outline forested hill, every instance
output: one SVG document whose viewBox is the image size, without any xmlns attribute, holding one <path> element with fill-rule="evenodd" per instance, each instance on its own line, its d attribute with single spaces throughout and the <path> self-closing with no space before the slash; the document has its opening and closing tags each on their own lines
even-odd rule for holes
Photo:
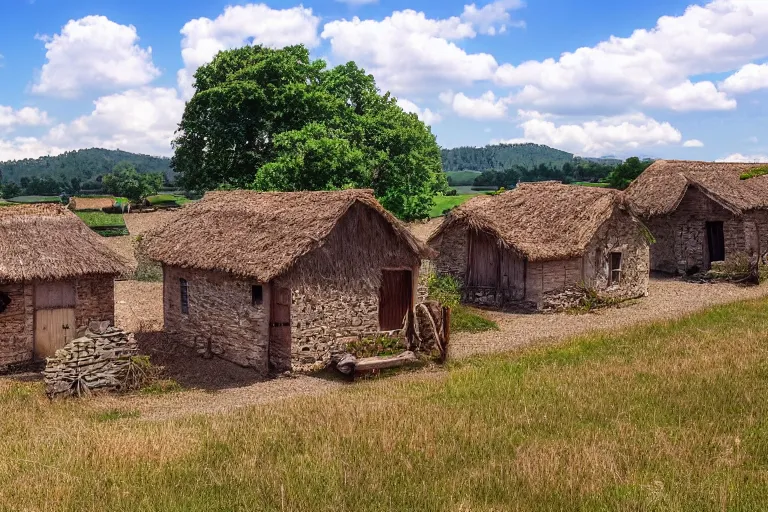
<svg viewBox="0 0 768 512">
<path fill-rule="evenodd" d="M 443 167 L 444 171 L 458 171 L 469 170 L 474 171 L 503 170 L 518 166 L 528 169 L 532 169 L 542 164 L 551 167 L 560 167 L 566 163 L 573 163 L 574 155 L 570 153 L 552 148 L 547 146 L 529 143 L 509 144 L 489 145 L 484 147 L 462 147 L 441 150 Z M 612 165 L 618 164 L 622 160 L 614 159 L 589 158 L 588 160 L 596 163 Z"/>
<path fill-rule="evenodd" d="M 0 162 L 0 175 L 2 181 L 20 183 L 21 178 L 46 177 L 65 178 L 66 182 L 73 178 L 79 178 L 84 182 L 93 180 L 97 177 L 111 172 L 113 168 L 117 163 L 126 161 L 132 163 L 139 173 L 154 172 L 163 173 L 169 181 L 173 181 L 173 173 L 170 167 L 170 158 L 165 158 L 131 153 L 123 151 L 93 148 L 67 152 L 57 156 L 48 156 L 32 159 Z"/>
</svg>

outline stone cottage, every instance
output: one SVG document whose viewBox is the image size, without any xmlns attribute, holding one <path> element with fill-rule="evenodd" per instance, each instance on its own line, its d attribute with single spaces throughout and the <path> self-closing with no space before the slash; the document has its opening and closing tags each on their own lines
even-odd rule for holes
<svg viewBox="0 0 768 512">
<path fill-rule="evenodd" d="M 0 370 L 50 356 L 73 339 L 79 329 L 84 328 L 92 321 L 114 321 L 114 277 L 125 270 L 123 261 L 104 244 L 99 236 L 91 230 L 75 215 L 59 205 L 48 204 L 0 207 Z"/>
<path fill-rule="evenodd" d="M 403 329 L 413 309 L 421 257 L 431 255 L 428 248 L 418 242 L 398 220 L 380 206 L 370 191 L 350 190 L 326 192 L 259 193 L 252 191 L 209 192 L 199 203 L 185 207 L 172 221 L 146 236 L 147 255 L 163 264 L 164 281 L 164 313 L 166 333 L 179 342 L 265 374 L 270 370 L 280 371 L 318 367 L 328 363 L 332 354 L 344 350 L 349 341 L 362 334 Z"/>
<path fill-rule="evenodd" d="M 621 192 L 614 190 L 566 185 L 556 182 L 520 183 L 514 190 L 493 196 L 487 195 L 477 196 L 449 213 L 441 225 L 429 239 L 429 245 L 440 254 L 434 262 L 438 273 L 454 275 L 461 283 L 465 302 L 500 307 L 515 306 L 540 307 L 552 296 L 577 286 L 591 287 L 603 295 L 621 299 L 647 295 L 649 272 L 649 234 L 641 222 L 625 208 Z"/>
<path fill-rule="evenodd" d="M 656 161 L 627 189 L 626 194 L 634 212 L 643 219 L 657 241 L 651 249 L 650 264 L 652 270 L 673 274 L 682 274 L 708 270 L 714 261 L 724 261 L 741 254 L 758 259 L 764 264 L 768 247 L 768 176 L 750 172 L 760 168 L 761 164 L 718 163 L 685 161 Z"/>
</svg>

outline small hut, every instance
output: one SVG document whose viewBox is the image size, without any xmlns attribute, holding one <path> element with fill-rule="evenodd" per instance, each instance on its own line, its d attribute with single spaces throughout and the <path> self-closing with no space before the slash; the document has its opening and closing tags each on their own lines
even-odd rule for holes
<svg viewBox="0 0 768 512">
<path fill-rule="evenodd" d="M 727 260 L 743 255 L 764 261 L 768 246 L 768 176 L 752 172 L 762 164 L 720 163 L 685 161 L 656 161 L 625 191 L 633 210 L 648 226 L 656 240 L 651 250 L 651 269 L 665 273 L 682 274 L 708 270 L 713 262 Z"/>
<path fill-rule="evenodd" d="M 74 337 L 79 329 L 85 327 L 92 321 L 114 321 L 114 277 L 124 271 L 124 263 L 79 218 L 60 205 L 40 204 L 0 207 L 0 369 L 50 356 Z"/>
<path fill-rule="evenodd" d="M 374 335 L 382 331 L 402 330 L 413 312 L 420 259 L 432 253 L 375 200 L 371 191 L 348 190 L 329 192 L 260 193 L 252 191 L 208 192 L 201 201 L 187 207 L 163 227 L 149 233 L 145 239 L 147 255 L 163 264 L 165 329 L 170 337 L 197 349 L 201 353 L 215 355 L 262 373 L 319 367 L 328 363 L 334 354 L 345 351 L 347 343 L 363 335 Z"/>
<path fill-rule="evenodd" d="M 564 185 L 558 182 L 520 183 L 514 190 L 493 196 L 485 195 L 476 197 L 450 212 L 427 243 L 440 254 L 434 263 L 438 272 L 455 276 L 462 284 L 465 302 L 498 307 L 517 306 L 540 307 L 553 296 L 575 287 L 588 287 L 615 298 L 631 298 L 647 295 L 649 236 L 643 225 L 625 207 L 620 192 L 601 188 Z"/>
<path fill-rule="evenodd" d="M 72 210 L 77 211 L 100 210 L 112 208 L 115 206 L 115 197 L 70 197 L 69 206 Z"/>
</svg>

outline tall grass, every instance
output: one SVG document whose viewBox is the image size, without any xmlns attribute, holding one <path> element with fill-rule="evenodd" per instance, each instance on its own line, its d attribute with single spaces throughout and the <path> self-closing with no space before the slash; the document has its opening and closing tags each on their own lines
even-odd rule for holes
<svg viewBox="0 0 768 512">
<path fill-rule="evenodd" d="M 768 302 L 763 300 L 717 308 L 685 319 L 606 335 L 584 336 L 552 348 L 530 348 L 511 355 L 476 359 L 453 365 L 445 374 L 357 383 L 330 395 L 289 400 L 213 416 L 154 421 L 143 419 L 136 410 L 99 406 L 99 399 L 48 403 L 39 385 L 0 383 L 0 509 L 41 510 L 292 510 L 332 511 L 683 510 L 763 510 L 768 498 Z M 165 395 L 146 400 L 174 400 Z"/>
</svg>

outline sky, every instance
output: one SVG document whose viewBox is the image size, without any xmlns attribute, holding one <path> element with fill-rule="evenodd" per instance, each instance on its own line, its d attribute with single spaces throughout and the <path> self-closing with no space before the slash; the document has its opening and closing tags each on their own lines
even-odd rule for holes
<svg viewBox="0 0 768 512">
<path fill-rule="evenodd" d="M 473 3 L 464 1 L 318 0 L 247 3 L 207 0 L 0 0 L 0 161 L 59 154 L 73 149 L 100 147 L 167 156 L 186 101 L 193 95 L 194 71 L 222 50 L 254 43 L 276 48 L 301 43 L 332 66 L 352 60 L 374 75 L 381 91 L 390 90 L 404 109 L 417 114 L 432 129 L 441 147 L 476 146 L 506 142 L 537 142 L 585 156 L 641 156 L 698 160 L 768 161 L 768 0 L 627 0 L 501 0 Z"/>
</svg>

